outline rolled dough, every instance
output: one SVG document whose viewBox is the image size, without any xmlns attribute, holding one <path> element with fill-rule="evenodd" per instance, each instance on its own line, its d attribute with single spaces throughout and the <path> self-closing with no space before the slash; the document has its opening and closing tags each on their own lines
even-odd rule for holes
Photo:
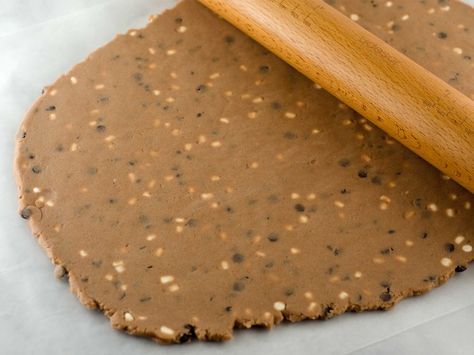
<svg viewBox="0 0 474 355">
<path fill-rule="evenodd" d="M 473 258 L 474 229 L 472 195 L 247 37 L 194 1 L 186 1 L 152 20 L 148 26 L 117 37 L 46 89 L 26 116 L 19 132 L 16 156 L 20 211 L 56 266 L 57 276 L 68 275 L 71 288 L 85 306 L 102 310 L 117 328 L 165 342 L 182 342 L 189 339 L 214 340 L 230 339 L 234 327 L 271 326 L 284 320 L 325 319 L 344 312 L 390 308 L 404 297 L 424 293 L 464 269 Z M 461 3 L 445 1 L 330 1 L 328 2 L 472 98 L 474 90 L 472 30 L 474 26 L 474 11 Z"/>
</svg>

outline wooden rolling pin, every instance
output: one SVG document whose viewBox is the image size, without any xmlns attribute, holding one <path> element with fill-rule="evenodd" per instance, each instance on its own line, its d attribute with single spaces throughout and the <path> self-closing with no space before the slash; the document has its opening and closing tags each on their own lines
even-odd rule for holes
<svg viewBox="0 0 474 355">
<path fill-rule="evenodd" d="M 474 102 L 387 44 L 320 0 L 199 0 L 205 5 L 271 51 L 392 136 L 410 149 L 469 190 L 474 193 Z"/>
</svg>

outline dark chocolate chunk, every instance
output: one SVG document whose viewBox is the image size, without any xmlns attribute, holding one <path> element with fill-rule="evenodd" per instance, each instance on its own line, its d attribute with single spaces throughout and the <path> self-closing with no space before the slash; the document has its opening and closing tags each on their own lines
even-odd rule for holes
<svg viewBox="0 0 474 355">
<path fill-rule="evenodd" d="M 271 107 L 275 110 L 278 110 L 282 108 L 282 105 L 278 102 L 275 101 L 271 103 Z"/>
<path fill-rule="evenodd" d="M 446 243 L 448 244 L 445 244 L 445 250 L 448 252 L 452 252 L 456 249 L 455 248 L 454 244 L 450 243 Z"/>
<path fill-rule="evenodd" d="M 381 185 L 382 183 L 382 179 L 378 176 L 374 176 L 373 178 L 372 176 L 371 182 L 376 185 Z"/>
<path fill-rule="evenodd" d="M 385 292 L 381 293 L 379 297 L 380 297 L 380 299 L 384 302 L 389 302 L 392 298 L 391 294 L 388 292 Z"/>
<path fill-rule="evenodd" d="M 300 204 L 296 204 L 294 207 L 296 211 L 300 212 L 304 212 L 305 210 L 305 209 L 304 205 Z"/>
<path fill-rule="evenodd" d="M 30 209 L 27 207 L 23 209 L 20 214 L 23 219 L 29 219 L 31 217 L 32 213 L 31 209 Z"/>
<path fill-rule="evenodd" d="M 278 241 L 279 237 L 278 234 L 274 233 L 270 233 L 267 237 L 267 238 L 270 242 L 274 242 Z"/>
<path fill-rule="evenodd" d="M 342 167 L 349 167 L 351 164 L 350 160 L 346 158 L 345 158 L 338 160 L 338 164 Z"/>
<path fill-rule="evenodd" d="M 367 178 L 368 174 L 367 170 L 366 169 L 362 169 L 358 171 L 358 176 L 361 178 Z"/>
<path fill-rule="evenodd" d="M 32 172 L 36 174 L 42 173 L 40 172 L 42 171 L 41 167 L 37 166 L 35 166 L 32 168 Z"/>
<path fill-rule="evenodd" d="M 200 93 L 204 93 L 207 89 L 207 86 L 203 84 L 201 84 L 196 88 L 196 92 Z"/>
<path fill-rule="evenodd" d="M 224 38 L 224 40 L 227 44 L 231 44 L 235 42 L 235 37 L 234 37 L 230 35 L 226 35 Z"/>
<path fill-rule="evenodd" d="M 233 285 L 233 289 L 234 291 L 238 291 L 239 292 L 244 290 L 245 289 L 245 285 L 244 283 L 239 281 L 240 282 L 235 282 Z"/>
<path fill-rule="evenodd" d="M 237 263 L 241 263 L 244 259 L 244 256 L 243 255 L 239 253 L 235 253 L 232 257 L 233 262 Z"/>
</svg>

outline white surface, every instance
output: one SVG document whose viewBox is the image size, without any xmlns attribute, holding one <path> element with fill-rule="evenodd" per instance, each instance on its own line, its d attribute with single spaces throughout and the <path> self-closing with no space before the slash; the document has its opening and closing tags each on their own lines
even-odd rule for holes
<svg viewBox="0 0 474 355">
<path fill-rule="evenodd" d="M 144 26 L 147 16 L 174 5 L 175 0 L 0 0 L 0 199 L 1 203 L 0 212 L 0 354 L 115 354 L 213 354 L 217 353 L 240 354 L 286 354 L 290 353 L 351 354 L 472 354 L 474 347 L 474 268 L 456 276 L 444 286 L 424 296 L 403 301 L 393 311 L 343 315 L 326 322 L 317 321 L 278 326 L 272 331 L 256 330 L 237 331 L 234 341 L 221 344 L 209 343 L 194 343 L 181 346 L 166 347 L 113 330 L 104 316 L 97 312 L 86 310 L 69 291 L 67 283 L 54 280 L 52 266 L 23 221 L 17 216 L 16 188 L 12 175 L 14 137 L 23 115 L 44 86 L 51 82 L 94 49 L 112 39 L 116 32 L 125 32 L 128 28 Z"/>
</svg>

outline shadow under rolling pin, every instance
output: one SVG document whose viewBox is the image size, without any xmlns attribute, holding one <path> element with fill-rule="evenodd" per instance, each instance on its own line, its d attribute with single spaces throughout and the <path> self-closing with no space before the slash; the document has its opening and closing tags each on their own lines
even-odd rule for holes
<svg viewBox="0 0 474 355">
<path fill-rule="evenodd" d="M 419 65 L 320 0 L 198 0 L 278 56 L 343 102 L 361 114 L 407 147 L 469 190 L 474 193 L 474 102 Z"/>
</svg>

